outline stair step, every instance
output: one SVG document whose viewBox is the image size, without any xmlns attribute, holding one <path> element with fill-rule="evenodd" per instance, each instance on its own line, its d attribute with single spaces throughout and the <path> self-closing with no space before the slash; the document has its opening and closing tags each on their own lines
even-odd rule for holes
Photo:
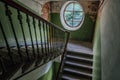
<svg viewBox="0 0 120 80">
<path fill-rule="evenodd" d="M 93 54 L 91 53 L 87 53 L 77 52 L 71 51 L 67 51 L 67 55 L 76 56 L 77 56 L 89 59 L 93 59 Z"/>
<path fill-rule="evenodd" d="M 92 74 L 92 70 L 90 68 L 90 70 L 83 67 L 79 67 L 72 65 L 64 65 L 64 66 L 63 70 L 64 68 L 67 69 L 65 68 L 75 70 L 80 72 L 89 73 L 87 74 Z"/>
<path fill-rule="evenodd" d="M 65 66 L 66 64 L 69 65 L 80 67 L 92 70 L 93 69 L 92 66 L 90 66 L 82 64 L 74 63 L 76 62 L 65 61 Z"/>
<path fill-rule="evenodd" d="M 87 73 L 80 71 L 79 71 L 72 69 L 68 68 L 64 68 L 63 72 L 66 71 L 71 73 L 80 75 L 90 77 L 92 77 L 92 74 Z"/>
<path fill-rule="evenodd" d="M 77 59 L 83 60 L 86 61 L 93 62 L 93 59 L 84 58 L 79 56 L 69 55 L 69 53 L 66 57 Z"/>
<path fill-rule="evenodd" d="M 72 63 L 84 65 L 88 66 L 92 66 L 92 62 L 80 60 L 81 59 L 77 60 L 72 58 L 66 58 L 66 59 L 65 63 L 67 61 Z"/>
<path fill-rule="evenodd" d="M 62 76 L 62 80 L 93 80 L 91 78 L 80 75 L 77 75 L 73 73 L 67 72 L 63 72 Z"/>
<path fill-rule="evenodd" d="M 62 80 L 80 80 L 75 78 L 74 77 L 63 75 L 62 78 Z"/>
<path fill-rule="evenodd" d="M 92 59 L 83 58 L 78 56 L 67 55 L 66 57 L 66 61 L 76 61 L 74 62 L 81 63 L 79 62 L 84 63 L 91 65 L 91 67 L 93 62 Z"/>
</svg>

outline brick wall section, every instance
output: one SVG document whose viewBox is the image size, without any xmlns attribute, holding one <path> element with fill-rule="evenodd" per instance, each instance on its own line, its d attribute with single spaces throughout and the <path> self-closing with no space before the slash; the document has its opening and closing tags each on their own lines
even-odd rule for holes
<svg viewBox="0 0 120 80">
<path fill-rule="evenodd" d="M 48 2 L 44 4 L 42 8 L 42 15 L 41 15 L 45 20 L 49 20 L 50 7 L 50 3 Z"/>
</svg>

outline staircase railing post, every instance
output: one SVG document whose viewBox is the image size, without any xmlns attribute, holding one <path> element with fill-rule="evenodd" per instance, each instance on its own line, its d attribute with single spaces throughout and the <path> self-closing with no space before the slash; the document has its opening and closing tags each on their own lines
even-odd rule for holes
<svg viewBox="0 0 120 80">
<path fill-rule="evenodd" d="M 62 55 L 61 60 L 57 74 L 56 79 L 57 80 L 59 80 L 60 72 L 61 72 L 64 61 L 64 59 L 66 54 L 67 48 L 68 41 L 69 43 L 70 33 L 66 31 L 65 31 L 67 34 L 67 36 L 65 44 L 64 51 Z"/>
</svg>

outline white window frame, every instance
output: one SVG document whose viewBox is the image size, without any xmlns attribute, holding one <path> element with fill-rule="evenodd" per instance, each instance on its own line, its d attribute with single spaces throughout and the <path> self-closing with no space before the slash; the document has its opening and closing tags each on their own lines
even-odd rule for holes
<svg viewBox="0 0 120 80">
<path fill-rule="evenodd" d="M 62 7 L 60 13 L 60 19 L 63 26 L 66 30 L 74 31 L 79 29 L 82 25 L 84 21 L 85 15 L 83 8 L 79 2 L 75 1 L 67 1 Z M 83 17 L 82 22 L 81 20 L 79 25 L 75 27 L 71 27 L 67 24 L 66 23 L 64 19 L 64 12 L 66 8 L 67 5 L 71 3 L 73 3 L 71 2 L 77 3 L 82 7 L 83 13 Z"/>
</svg>

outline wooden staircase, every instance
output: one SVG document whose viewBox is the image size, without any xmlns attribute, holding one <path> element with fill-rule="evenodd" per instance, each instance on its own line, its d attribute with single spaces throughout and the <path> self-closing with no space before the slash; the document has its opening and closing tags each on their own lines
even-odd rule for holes
<svg viewBox="0 0 120 80">
<path fill-rule="evenodd" d="M 91 53 L 77 52 L 79 51 L 74 52 L 76 51 L 67 51 L 66 57 L 65 60 L 63 67 L 62 73 L 61 80 L 92 80 L 92 72 L 93 66 L 92 68 L 93 58 L 93 54 Z"/>
</svg>

